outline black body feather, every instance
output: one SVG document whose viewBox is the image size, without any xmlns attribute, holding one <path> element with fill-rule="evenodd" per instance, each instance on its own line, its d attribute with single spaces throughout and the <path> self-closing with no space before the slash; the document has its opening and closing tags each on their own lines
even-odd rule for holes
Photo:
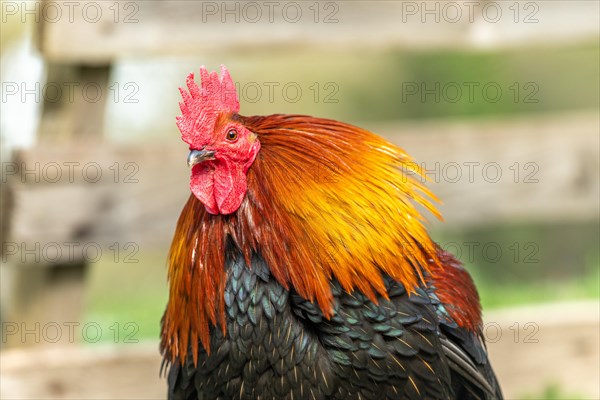
<svg viewBox="0 0 600 400">
<path fill-rule="evenodd" d="M 168 374 L 169 400 L 254 399 L 378 399 L 474 399 L 489 400 L 503 398 L 488 360 L 484 345 L 478 336 L 455 325 L 437 298 L 433 288 L 421 288 L 409 296 L 401 285 L 389 278 L 385 279 L 389 300 L 381 299 L 377 306 L 360 293 L 345 293 L 335 280 L 332 285 L 335 301 L 334 316 L 327 320 L 316 305 L 285 289 L 271 276 L 263 260 L 255 255 L 249 268 L 240 255 L 231 252 L 226 262 L 228 276 L 225 294 L 227 327 L 225 337 L 219 329 L 212 329 L 210 356 L 200 347 L 197 367 L 193 363 L 191 355 L 182 365 L 178 359 L 171 365 Z"/>
</svg>

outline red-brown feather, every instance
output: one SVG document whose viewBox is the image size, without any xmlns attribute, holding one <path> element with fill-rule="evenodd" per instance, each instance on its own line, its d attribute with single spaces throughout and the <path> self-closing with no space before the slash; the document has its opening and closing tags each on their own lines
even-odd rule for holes
<svg viewBox="0 0 600 400">
<path fill-rule="evenodd" d="M 481 308 L 479 296 L 473 280 L 467 271 L 463 268 L 461 264 L 452 254 L 439 248 L 438 253 L 439 264 L 434 264 L 431 269 L 433 286 L 435 286 L 437 295 L 440 300 L 449 314 L 460 327 L 465 328 L 473 332 L 478 332 L 482 326 Z"/>
</svg>

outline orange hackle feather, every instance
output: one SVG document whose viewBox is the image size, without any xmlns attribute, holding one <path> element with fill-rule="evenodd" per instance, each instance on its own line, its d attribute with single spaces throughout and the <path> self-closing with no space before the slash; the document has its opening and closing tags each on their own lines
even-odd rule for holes
<svg viewBox="0 0 600 400">
<path fill-rule="evenodd" d="M 229 240 L 238 248 L 251 268 L 251 255 L 256 252 L 265 260 L 274 278 L 287 289 L 292 288 L 306 299 L 317 302 L 325 315 L 331 318 L 333 311 L 333 298 L 330 286 L 331 279 L 336 278 L 347 292 L 359 290 L 376 303 L 378 295 L 388 298 L 381 274 L 387 274 L 402 283 L 410 293 L 425 280 L 423 275 L 439 264 L 437 248 L 427 233 L 417 205 L 440 217 L 430 200 L 436 198 L 422 183 L 422 171 L 403 150 L 368 131 L 336 121 L 296 115 L 275 115 L 263 117 L 232 116 L 257 135 L 262 147 L 247 175 L 248 191 L 239 209 L 230 215 L 210 215 L 192 194 L 178 221 L 168 261 L 170 298 L 163 320 L 162 348 L 167 360 L 185 359 L 190 345 L 195 364 L 199 342 L 210 353 L 210 330 L 213 325 L 225 332 L 224 292 L 227 277 L 225 267 L 225 249 Z"/>
</svg>

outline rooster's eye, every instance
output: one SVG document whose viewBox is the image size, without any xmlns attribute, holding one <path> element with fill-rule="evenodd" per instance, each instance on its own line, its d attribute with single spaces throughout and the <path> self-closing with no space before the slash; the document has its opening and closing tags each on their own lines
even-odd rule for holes
<svg viewBox="0 0 600 400">
<path fill-rule="evenodd" d="M 238 135 L 237 131 L 234 129 L 230 129 L 227 133 L 226 138 L 228 139 L 226 140 L 232 141 L 236 140 Z"/>
</svg>

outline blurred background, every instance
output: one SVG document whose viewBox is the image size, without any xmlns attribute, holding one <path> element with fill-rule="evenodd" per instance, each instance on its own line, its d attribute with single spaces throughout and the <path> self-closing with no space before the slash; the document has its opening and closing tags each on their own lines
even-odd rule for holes
<svg viewBox="0 0 600 400">
<path fill-rule="evenodd" d="M 2 1 L 1 62 L 2 99 L 1 106 L 2 173 L 1 190 L 1 398 L 6 399 L 164 399 L 166 384 L 159 374 L 158 334 L 167 296 L 165 259 L 178 215 L 189 194 L 187 150 L 174 123 L 184 77 L 204 65 L 213 70 L 225 63 L 238 87 L 242 114 L 300 113 L 342 120 L 377 132 L 405 149 L 426 169 L 431 188 L 442 200 L 443 223 L 428 216 L 432 237 L 462 260 L 475 278 L 485 311 L 485 334 L 494 365 L 507 399 L 600 399 L 599 134 L 599 3 L 594 1 L 536 1 L 482 2 L 411 1 L 213 2 L 187 1 L 59 2 Z"/>
</svg>

